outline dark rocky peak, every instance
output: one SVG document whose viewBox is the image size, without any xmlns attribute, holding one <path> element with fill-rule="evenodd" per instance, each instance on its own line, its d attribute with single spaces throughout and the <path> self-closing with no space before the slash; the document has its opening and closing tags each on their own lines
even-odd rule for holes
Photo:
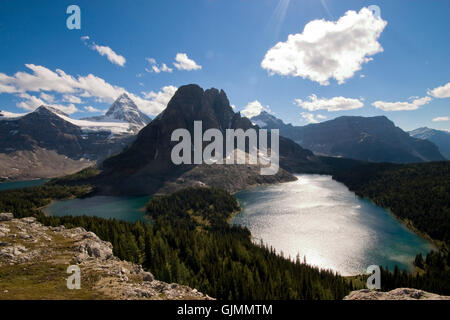
<svg viewBox="0 0 450 320">
<path fill-rule="evenodd" d="M 196 166 L 190 164 L 174 165 L 171 159 L 172 148 L 178 143 L 171 140 L 172 133 L 177 129 L 187 129 L 194 138 L 194 121 L 202 121 L 202 132 L 214 128 L 221 130 L 225 136 L 225 129 L 241 129 L 246 130 L 252 127 L 256 128 L 249 119 L 234 112 L 224 91 L 215 89 L 204 90 L 197 85 L 191 84 L 180 87 L 170 101 L 166 109 L 148 125 L 140 131 L 134 143 L 122 153 L 104 161 L 102 165 L 103 172 L 98 177 L 98 184 L 102 186 L 102 193 L 114 192 L 115 188 L 119 188 L 118 193 L 141 194 L 154 192 L 168 179 L 177 177 Z M 314 156 L 311 152 L 303 149 L 292 141 L 280 136 L 280 163 L 290 165 L 301 163 L 309 163 L 309 157 Z M 124 181 L 120 187 L 116 185 L 116 181 Z M 219 166 L 220 170 L 225 170 L 226 166 Z M 207 142 L 202 142 L 207 146 Z"/>
<path fill-rule="evenodd" d="M 156 119 L 155 124 L 158 122 L 163 122 L 171 128 L 185 128 L 191 131 L 193 128 L 194 121 L 202 121 L 204 131 L 210 128 L 217 128 L 223 131 L 228 128 L 235 128 L 240 127 L 247 128 L 252 127 L 251 122 L 247 119 L 241 117 L 240 114 L 235 114 L 224 91 L 213 88 L 204 91 L 200 86 L 193 84 L 180 87 L 170 101 L 167 107 Z"/>
</svg>

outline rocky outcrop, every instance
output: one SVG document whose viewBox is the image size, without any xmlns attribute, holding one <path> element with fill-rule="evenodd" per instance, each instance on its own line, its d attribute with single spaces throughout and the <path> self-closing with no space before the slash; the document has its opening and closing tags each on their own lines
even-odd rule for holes
<svg viewBox="0 0 450 320">
<path fill-rule="evenodd" d="M 14 219 L 11 213 L 0 213 L 0 274 L 6 276 L 0 279 L 0 299 L 34 299 L 33 289 L 45 291 L 39 297 L 62 299 L 93 297 L 98 299 L 211 299 L 210 297 L 188 287 L 177 284 L 170 284 L 156 280 L 151 273 L 143 270 L 142 266 L 121 260 L 113 255 L 113 248 L 111 243 L 103 241 L 95 234 L 80 228 L 67 229 L 63 226 L 53 227 L 44 226 L 33 218 Z M 70 290 L 65 288 L 67 276 L 66 270 L 69 265 L 77 265 L 80 269 L 82 290 Z M 42 280 L 36 281 L 36 272 L 23 274 L 23 270 L 34 270 L 39 269 L 42 274 Z M 18 280 L 21 286 L 29 288 L 29 292 L 16 287 Z M 50 281 L 43 289 L 38 283 L 44 281 Z M 75 291 L 80 291 L 79 297 Z"/>
<path fill-rule="evenodd" d="M 9 221 L 13 219 L 13 214 L 11 213 L 0 213 L 0 221 Z"/>
<path fill-rule="evenodd" d="M 406 288 L 398 288 L 388 292 L 382 292 L 373 290 L 365 289 L 351 292 L 349 295 L 344 298 L 344 300 L 450 300 L 450 296 L 443 296 L 427 292 L 421 290 Z"/>
<path fill-rule="evenodd" d="M 183 174 L 174 181 L 167 181 L 162 188 L 158 190 L 158 194 L 169 194 L 188 187 L 206 187 L 223 189 L 231 193 L 235 193 L 241 190 L 257 186 L 273 184 L 294 181 L 298 179 L 281 167 L 276 175 L 260 175 L 261 165 L 234 165 L 199 165 L 187 172 Z"/>
</svg>

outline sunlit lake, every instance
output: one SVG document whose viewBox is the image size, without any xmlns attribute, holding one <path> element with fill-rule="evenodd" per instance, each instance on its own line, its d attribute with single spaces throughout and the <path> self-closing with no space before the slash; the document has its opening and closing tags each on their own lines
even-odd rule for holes
<svg viewBox="0 0 450 320">
<path fill-rule="evenodd" d="M 305 256 L 308 263 L 337 271 L 344 275 L 352 275 L 364 272 L 369 265 L 388 266 L 391 271 L 396 264 L 402 269 L 411 269 L 415 255 L 421 252 L 425 254 L 433 248 L 432 244 L 409 230 L 384 209 L 356 196 L 342 184 L 332 180 L 330 176 L 312 175 L 298 175 L 298 181 L 271 186 L 260 187 L 240 192 L 236 195 L 244 210 L 235 217 L 232 223 L 248 226 L 256 242 L 261 240 L 286 256 L 296 257 L 297 253 L 303 258 Z"/>
</svg>

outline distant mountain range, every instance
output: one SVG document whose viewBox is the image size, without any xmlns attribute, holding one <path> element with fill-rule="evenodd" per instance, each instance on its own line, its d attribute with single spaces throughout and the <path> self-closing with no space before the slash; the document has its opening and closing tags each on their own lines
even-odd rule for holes
<svg viewBox="0 0 450 320">
<path fill-rule="evenodd" d="M 203 131 L 212 128 L 218 128 L 224 135 L 226 129 L 240 129 L 259 128 L 252 124 L 250 120 L 233 111 L 231 107 L 225 92 L 214 89 L 204 90 L 197 85 L 187 85 L 179 88 L 168 104 L 166 109 L 147 126 L 141 130 L 135 142 L 121 154 L 107 159 L 103 163 L 101 167 L 102 173 L 91 181 L 100 193 L 113 194 L 149 194 L 170 192 L 188 186 L 206 186 L 219 187 L 232 192 L 242 189 L 251 185 L 289 181 L 295 179 L 290 173 L 282 168 L 293 171 L 301 167 L 303 171 L 324 166 L 319 158 L 313 155 L 311 151 L 304 149 L 289 139 L 280 136 L 280 170 L 275 176 L 260 176 L 259 165 L 189 165 L 185 164 L 175 165 L 171 160 L 171 149 L 178 143 L 170 141 L 173 130 L 182 128 L 187 129 L 193 137 L 194 121 L 202 121 Z"/>
<path fill-rule="evenodd" d="M 76 120 L 61 111 L 50 106 L 40 106 L 34 111 L 27 114 L 14 114 L 0 110 L 0 178 L 5 179 L 26 179 L 48 177 L 52 177 L 75 172 L 98 161 L 121 151 L 134 140 L 136 133 L 150 121 L 148 117 L 141 113 L 133 102 L 125 95 L 121 95 L 113 104 L 105 116 L 101 117 L 97 120 Z"/>
<path fill-rule="evenodd" d="M 104 115 L 77 120 L 55 108 L 43 106 L 28 114 L 16 114 L 0 110 L 0 179 L 26 179 L 58 176 L 75 172 L 116 154 L 101 165 L 102 171 L 95 182 L 103 193 L 144 194 L 174 190 L 184 186 L 201 185 L 220 186 L 232 192 L 239 190 L 247 186 L 292 180 L 293 176 L 289 172 L 329 173 L 334 166 L 346 165 L 350 162 L 337 162 L 327 156 L 378 162 L 394 162 L 401 163 L 445 160 L 434 143 L 448 156 L 448 133 L 426 128 L 414 130 L 410 135 L 397 127 L 387 117 L 341 117 L 321 123 L 304 126 L 292 126 L 264 111 L 250 120 L 233 111 L 225 93 L 216 89 L 204 90 L 196 85 L 181 86 L 164 111 L 153 120 L 141 112 L 133 101 L 125 93 L 118 98 Z M 172 148 L 176 143 L 171 141 L 170 137 L 173 130 L 181 128 L 188 129 L 193 136 L 193 122 L 201 119 L 204 131 L 210 128 L 217 128 L 225 134 L 226 129 L 246 129 L 253 128 L 280 129 L 280 172 L 272 177 L 259 175 L 259 165 L 244 166 L 174 165 L 170 157 Z"/>
<path fill-rule="evenodd" d="M 320 123 L 303 126 L 294 126 L 286 123 L 265 111 L 257 116 L 251 118 L 252 122 L 263 128 L 273 129 L 280 128 L 280 134 L 293 140 L 304 148 L 311 150 L 318 155 L 348 158 L 366 161 L 377 162 L 407 163 L 445 160 L 436 145 L 429 141 L 412 137 L 401 129 L 395 126 L 393 122 L 384 116 L 372 117 L 363 117 L 345 116 Z"/>
<path fill-rule="evenodd" d="M 444 157 L 450 160 L 450 132 L 422 127 L 409 132 L 410 135 L 415 138 L 426 140 L 433 142 L 439 149 L 439 150 Z"/>
</svg>

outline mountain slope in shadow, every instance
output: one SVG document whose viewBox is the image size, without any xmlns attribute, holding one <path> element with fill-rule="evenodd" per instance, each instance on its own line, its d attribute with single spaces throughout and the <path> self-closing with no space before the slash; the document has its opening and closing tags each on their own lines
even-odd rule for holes
<svg viewBox="0 0 450 320">
<path fill-rule="evenodd" d="M 255 123 L 266 129 L 280 129 L 280 134 L 293 140 L 303 147 L 310 150 L 319 155 L 348 158 L 372 162 L 412 163 L 417 162 L 440 161 L 445 160 L 437 147 L 430 141 L 413 138 L 384 116 L 370 117 L 346 116 L 323 122 L 304 126 L 294 126 L 285 123 L 281 120 L 266 112 L 262 112 L 261 114 L 250 119 Z"/>
<path fill-rule="evenodd" d="M 296 178 L 287 172 L 315 170 L 319 167 L 326 166 L 310 151 L 304 149 L 289 139 L 280 136 L 280 169 L 276 175 L 270 176 L 260 176 L 259 165 L 191 165 L 187 164 L 175 165 L 171 159 L 171 150 L 179 142 L 171 142 L 172 131 L 182 128 L 187 129 L 194 137 L 194 121 L 202 121 L 203 132 L 211 128 L 219 129 L 225 137 L 226 129 L 260 129 L 253 125 L 250 120 L 234 112 L 224 91 L 220 91 L 215 88 L 204 90 L 197 85 L 187 85 L 179 88 L 164 111 L 154 119 L 151 123 L 141 130 L 133 144 L 119 155 L 106 159 L 101 166 L 102 172 L 92 181 L 97 187 L 98 192 L 104 194 L 151 194 L 167 190 L 171 191 L 188 186 L 199 185 L 220 187 L 233 192 L 252 185 L 289 181 Z"/>
</svg>

